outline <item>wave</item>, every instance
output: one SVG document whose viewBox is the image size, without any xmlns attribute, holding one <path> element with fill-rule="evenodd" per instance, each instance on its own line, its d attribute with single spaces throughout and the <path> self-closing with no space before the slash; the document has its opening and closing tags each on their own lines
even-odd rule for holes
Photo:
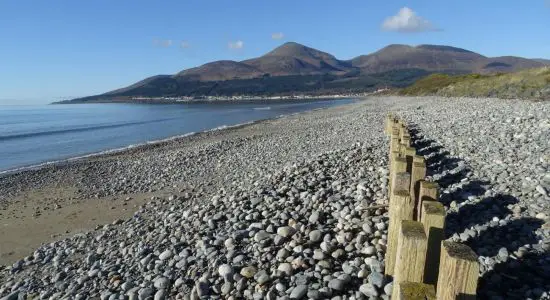
<svg viewBox="0 0 550 300">
<path fill-rule="evenodd" d="M 174 117 L 175 118 L 168 118 L 152 120 L 144 121 L 129 122 L 116 124 L 111 124 L 83 127 L 66 129 L 35 132 L 17 134 L 0 136 L 0 141 L 12 140 L 17 139 L 33 137 L 63 134 L 70 133 L 82 132 L 98 130 L 124 127 L 154 123 L 163 122 L 171 120 L 178 119 Z"/>
<path fill-rule="evenodd" d="M 271 110 L 271 107 L 269 106 L 265 107 L 258 107 L 252 109 L 254 110 Z"/>
</svg>

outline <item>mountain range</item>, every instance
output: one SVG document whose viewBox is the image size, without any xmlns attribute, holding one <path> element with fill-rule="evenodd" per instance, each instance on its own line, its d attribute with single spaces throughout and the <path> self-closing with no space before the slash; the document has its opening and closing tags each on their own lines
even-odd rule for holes
<svg viewBox="0 0 550 300">
<path fill-rule="evenodd" d="M 368 91 L 381 86 L 393 86 L 400 87 L 410 85 L 420 78 L 433 73 L 455 74 L 509 72 L 550 65 L 550 60 L 542 59 L 529 59 L 515 56 L 487 57 L 471 51 L 450 46 L 432 45 L 411 46 L 407 45 L 390 45 L 368 55 L 361 55 L 349 60 L 341 60 L 328 53 L 293 42 L 287 42 L 262 56 L 242 61 L 223 60 L 207 63 L 198 67 L 187 69 L 173 75 L 158 75 L 147 78 L 130 86 L 98 95 L 75 99 L 63 102 L 85 102 L 127 100 L 137 97 L 187 97 L 247 95 L 269 95 L 299 93 L 337 93 L 345 91 Z"/>
</svg>

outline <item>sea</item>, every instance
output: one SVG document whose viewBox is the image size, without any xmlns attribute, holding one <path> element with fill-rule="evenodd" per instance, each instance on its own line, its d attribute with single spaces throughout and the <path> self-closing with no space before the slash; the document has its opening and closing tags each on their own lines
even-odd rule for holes
<svg viewBox="0 0 550 300">
<path fill-rule="evenodd" d="M 357 99 L 333 99 L 331 100 L 266 100 L 219 102 L 180 103 L 170 104 L 124 104 L 116 103 L 94 104 L 68 104 L 64 105 L 16 106 L 0 105 L 0 174 L 104 153 L 119 151 L 140 145 L 193 134 L 204 131 L 221 129 L 229 127 L 308 111 L 351 103 Z"/>
</svg>

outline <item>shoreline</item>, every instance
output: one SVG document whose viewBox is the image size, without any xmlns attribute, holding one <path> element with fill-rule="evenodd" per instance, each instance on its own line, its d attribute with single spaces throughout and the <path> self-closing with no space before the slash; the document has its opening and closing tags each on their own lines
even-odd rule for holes
<svg viewBox="0 0 550 300">
<path fill-rule="evenodd" d="M 0 179 L 5 176 L 13 175 L 22 172 L 39 170 L 43 168 L 51 167 L 64 166 L 72 163 L 76 163 L 84 161 L 88 159 L 100 158 L 104 156 L 120 155 L 128 152 L 145 150 L 145 148 L 161 146 L 171 142 L 180 142 L 184 139 L 193 136 L 221 130 L 228 130 L 271 120 L 274 120 L 290 116 L 312 112 L 319 110 L 329 109 L 332 107 L 337 107 L 351 104 L 367 99 L 365 98 L 354 98 L 332 99 L 296 99 L 299 100 L 324 101 L 337 100 L 353 100 L 353 102 L 322 108 L 315 108 L 310 110 L 288 114 L 284 114 L 273 117 L 231 125 L 224 125 L 198 132 L 191 132 L 155 140 L 146 141 L 141 143 L 129 145 L 121 147 L 83 154 L 72 157 L 42 162 L 34 164 L 12 168 L 4 170 L 0 170 Z M 153 103 L 156 104 L 184 104 L 181 102 L 176 103 Z M 118 102 L 107 102 L 102 104 L 107 104 L 111 103 L 115 104 Z M 240 101 L 250 101 L 248 100 L 237 100 Z M 77 104 L 85 104 L 83 103 L 74 103 Z M 134 103 L 137 104 L 144 104 L 142 103 Z"/>
<path fill-rule="evenodd" d="M 320 101 L 341 100 L 355 98 L 365 98 L 377 94 L 375 93 L 369 93 L 367 94 L 358 95 L 334 96 L 332 97 L 328 95 L 315 97 L 278 98 L 267 98 L 259 96 L 256 98 L 252 98 L 234 99 L 230 98 L 208 99 L 173 99 L 151 98 L 136 99 L 102 100 L 96 101 L 74 102 L 71 100 L 66 100 L 49 103 L 49 105 L 80 104 L 108 104 L 112 103 L 136 104 L 183 104 L 206 103 L 213 104 L 211 103 L 246 102 L 255 102 L 259 103 L 269 101 L 286 101 L 290 102 L 295 101 Z"/>
<path fill-rule="evenodd" d="M 42 243 L 54 241 L 61 237 L 67 237 L 71 234 L 91 230 L 96 226 L 113 222 L 120 218 L 130 217 L 140 206 L 160 196 L 168 197 L 179 192 L 179 186 L 184 186 L 190 181 L 204 189 L 215 182 L 217 177 L 224 175 L 215 172 L 207 176 L 199 174 L 176 180 L 178 188 L 168 185 L 160 186 L 152 184 L 152 190 L 131 190 L 120 192 L 115 191 L 103 193 L 104 189 L 114 180 L 114 174 L 101 178 L 105 181 L 97 184 L 93 182 L 103 171 L 99 171 L 95 168 L 106 169 L 119 163 L 130 164 L 133 160 L 152 159 L 165 152 L 182 151 L 196 155 L 194 149 L 203 145 L 216 145 L 221 141 L 249 136 L 248 132 L 262 132 L 264 128 L 270 128 L 270 123 L 275 122 L 279 124 L 301 119 L 305 117 L 335 111 L 348 110 L 365 99 L 358 99 L 353 102 L 330 107 L 318 108 L 249 122 L 211 129 L 191 134 L 181 135 L 137 145 L 44 164 L 37 166 L 0 173 L 0 218 L 11 226 L 0 227 L 0 245 L 15 250 L 5 250 L 0 246 L 0 265 L 21 258 L 21 254 L 28 255 L 28 251 L 37 247 Z M 7 245 L 21 239 L 19 235 L 11 232 L 25 233 L 24 245 L 13 248 Z M 51 230 L 44 230 L 41 221 L 44 225 Z M 97 192 L 92 186 L 98 186 Z"/>
<path fill-rule="evenodd" d="M 550 178 L 549 103 L 507 102 L 492 99 L 372 97 L 352 104 L 302 113 L 225 130 L 213 131 L 187 137 L 181 142 L 171 142 L 55 168 L 48 168 L 0 179 L 0 204 L 0 266 L 0 292 L 0 296 L 20 297 L 42 295 L 57 299 L 83 296 L 91 298 L 146 295 L 182 300 L 198 293 L 245 299 L 288 296 L 298 289 L 312 298 L 353 297 L 361 293 L 389 299 L 392 282 L 383 276 L 387 236 L 388 139 L 382 131 L 387 112 L 397 114 L 415 128 L 415 143 L 426 160 L 428 179 L 439 184 L 441 202 L 446 210 L 445 239 L 466 244 L 478 255 L 480 270 L 477 297 L 483 299 L 497 296 L 515 299 L 550 291 L 545 270 L 550 270 Z M 498 276 L 513 273 L 518 277 Z"/>
</svg>

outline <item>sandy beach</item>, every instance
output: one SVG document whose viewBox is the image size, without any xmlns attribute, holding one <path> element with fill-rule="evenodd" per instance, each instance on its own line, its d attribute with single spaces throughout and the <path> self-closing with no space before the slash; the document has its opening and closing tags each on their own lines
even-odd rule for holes
<svg viewBox="0 0 550 300">
<path fill-rule="evenodd" d="M 387 211 L 383 208 L 364 210 L 387 202 L 387 139 L 382 131 L 384 118 L 390 111 L 398 114 L 416 126 L 425 144 L 424 154 L 429 162 L 428 176 L 442 186 L 441 199 L 447 210 L 447 239 L 467 243 L 480 256 L 481 274 L 478 296 L 485 299 L 494 296 L 510 299 L 549 296 L 550 236 L 550 138 L 550 104 L 490 99 L 373 97 L 351 104 L 303 113 L 222 130 L 212 131 L 157 144 L 0 177 L 0 266 L 0 296 L 26 295 L 49 299 L 162 299 L 196 299 L 210 295 L 213 299 L 298 299 L 306 296 L 312 299 L 389 299 L 392 283 L 382 276 L 387 229 Z M 514 280 L 500 274 L 514 274 Z"/>
</svg>

